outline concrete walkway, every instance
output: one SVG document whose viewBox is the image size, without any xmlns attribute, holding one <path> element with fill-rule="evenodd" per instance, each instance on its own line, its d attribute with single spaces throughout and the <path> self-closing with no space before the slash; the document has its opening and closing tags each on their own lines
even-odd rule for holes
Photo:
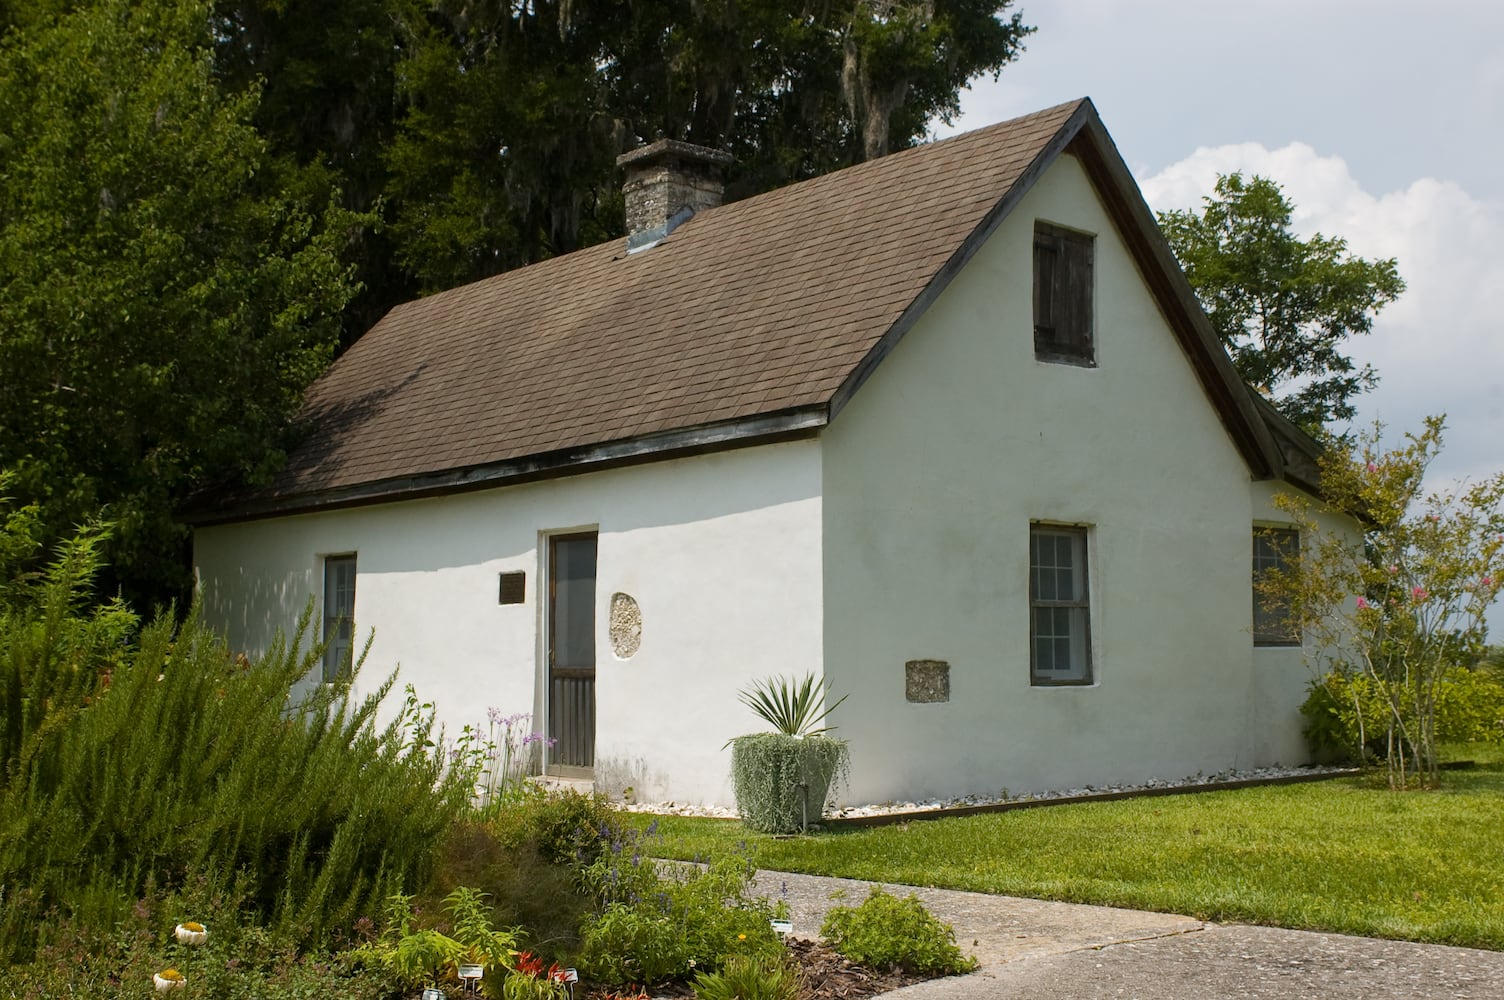
<svg viewBox="0 0 1504 1000">
<path fill-rule="evenodd" d="M 883 888 L 898 896 L 916 895 L 936 916 L 954 927 L 958 945 L 978 958 L 982 969 L 971 975 L 927 982 L 887 994 L 891 1000 L 1091 1000 L 1097 998 L 1152 1000 L 1245 1000 L 1504 1000 L 1504 953 L 1242 925 L 1219 925 L 1175 915 L 886 884 Z M 834 905 L 855 905 L 865 898 L 872 883 L 765 871 L 758 874 L 758 892 L 788 901 L 798 937 L 816 937 L 825 913 Z"/>
</svg>

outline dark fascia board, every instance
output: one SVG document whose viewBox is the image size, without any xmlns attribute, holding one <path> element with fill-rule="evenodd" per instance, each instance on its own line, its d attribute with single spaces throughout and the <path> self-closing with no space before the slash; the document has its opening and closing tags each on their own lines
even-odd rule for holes
<svg viewBox="0 0 1504 1000">
<path fill-rule="evenodd" d="M 833 395 L 830 405 L 831 420 L 842 410 L 856 392 L 959 274 L 1049 167 L 1067 147 L 1088 118 L 1095 118 L 1095 111 L 1089 99 L 1082 99 L 1074 112 L 971 233 L 868 353 L 856 366 Z"/>
<path fill-rule="evenodd" d="M 1089 99 L 1084 100 L 929 283 L 860 363 L 833 396 L 830 408 L 832 420 L 966 265 L 1061 154 L 1070 152 L 1082 163 L 1140 271 L 1229 434 L 1255 479 L 1276 478 L 1283 474 L 1282 453 L 1248 397 L 1247 390 L 1203 312 L 1137 186 Z"/>
<path fill-rule="evenodd" d="M 483 490 L 737 448 L 815 437 L 827 421 L 825 406 L 820 405 L 541 454 L 472 467 L 386 479 L 330 490 L 246 501 L 227 508 L 181 511 L 178 519 L 192 527 L 201 527 Z"/>
<path fill-rule="evenodd" d="M 1316 497 L 1325 500 L 1326 496 L 1320 486 L 1320 462 L 1324 452 L 1323 444 L 1287 418 L 1266 398 L 1251 386 L 1247 391 L 1263 421 L 1281 447 L 1284 479 Z"/>
<path fill-rule="evenodd" d="M 1280 450 L 1204 312 L 1128 168 L 1094 110 L 1069 147 L 1087 171 L 1168 325 L 1175 335 L 1232 440 L 1244 458 L 1254 479 L 1281 478 L 1284 470 Z"/>
</svg>

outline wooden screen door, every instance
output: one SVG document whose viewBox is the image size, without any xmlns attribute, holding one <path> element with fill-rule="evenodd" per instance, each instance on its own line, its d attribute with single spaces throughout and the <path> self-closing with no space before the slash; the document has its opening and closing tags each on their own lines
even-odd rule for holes
<svg viewBox="0 0 1504 1000">
<path fill-rule="evenodd" d="M 548 752 L 549 770 L 557 774 L 566 768 L 592 769 L 595 737 L 595 601 L 597 554 L 597 534 L 589 533 L 553 536 L 549 540 L 548 681 L 548 735 L 558 742 Z"/>
</svg>

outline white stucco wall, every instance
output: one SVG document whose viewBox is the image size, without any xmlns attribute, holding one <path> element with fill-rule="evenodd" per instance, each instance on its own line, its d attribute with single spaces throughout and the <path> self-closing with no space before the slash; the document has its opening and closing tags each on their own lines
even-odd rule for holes
<svg viewBox="0 0 1504 1000">
<path fill-rule="evenodd" d="M 1065 155 L 1052 167 L 824 433 L 826 671 L 834 692 L 851 694 L 833 717 L 853 749 L 851 798 L 858 801 L 940 794 L 1014 792 L 1166 777 L 1300 759 L 1298 720 L 1285 710 L 1302 692 L 1287 663 L 1255 662 L 1251 632 L 1251 536 L 1253 512 L 1248 472 L 1076 160 Z M 1087 525 L 1094 683 L 1081 687 L 1030 686 L 1029 525 L 1036 520 Z M 1032 237 L 1036 218 L 1095 234 L 1096 368 L 1038 362 L 1032 338 Z M 924 658 L 950 663 L 950 701 L 915 705 L 905 700 L 904 661 Z"/>
<path fill-rule="evenodd" d="M 630 784 L 643 799 L 730 802 L 728 738 L 758 727 L 735 693 L 755 679 L 778 673 L 820 671 L 822 650 L 820 450 L 815 440 L 751 448 L 469 494 L 201 529 L 195 534 L 195 560 L 207 617 L 227 629 L 232 647 L 258 653 L 321 587 L 321 555 L 357 552 L 356 630 L 358 639 L 375 630 L 363 683 L 369 687 L 400 663 L 400 680 L 435 702 L 452 736 L 464 722 L 484 723 L 487 706 L 544 717 L 541 680 L 545 536 L 571 530 L 599 531 L 596 613 L 597 786 L 617 791 Z M 610 599 L 616 591 L 634 596 L 643 614 L 642 645 L 628 661 L 614 658 L 607 631 Z M 517 570 L 527 572 L 526 604 L 498 605 L 498 573 Z"/>
</svg>

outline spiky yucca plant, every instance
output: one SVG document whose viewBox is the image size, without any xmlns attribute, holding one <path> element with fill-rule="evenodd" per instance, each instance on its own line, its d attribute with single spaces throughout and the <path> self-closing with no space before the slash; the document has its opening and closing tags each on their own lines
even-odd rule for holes
<svg viewBox="0 0 1504 1000">
<path fill-rule="evenodd" d="M 794 680 L 782 677 L 777 677 L 756 681 L 751 688 L 740 692 L 739 699 L 778 732 L 789 736 L 804 737 L 827 732 L 835 727 L 818 725 L 848 697 L 843 696 L 831 705 L 822 707 L 827 693 L 827 683 L 823 680 L 817 683 L 813 674 L 806 674 L 802 679 Z"/>
</svg>

